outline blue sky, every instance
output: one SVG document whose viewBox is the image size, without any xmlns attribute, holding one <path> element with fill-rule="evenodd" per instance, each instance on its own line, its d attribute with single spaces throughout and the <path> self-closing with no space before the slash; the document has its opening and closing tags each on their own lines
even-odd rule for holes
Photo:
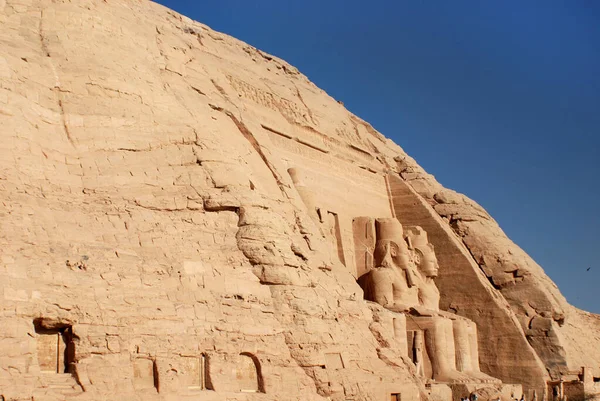
<svg viewBox="0 0 600 401">
<path fill-rule="evenodd" d="M 600 314 L 600 259 L 600 215 L 598 211 L 600 163 L 600 3 L 593 0 L 483 1 L 306 0 L 299 2 L 267 0 L 222 0 L 217 2 L 161 0 L 162 4 L 290 62 L 333 97 L 344 102 L 345 106 L 399 144 L 445 186 L 468 195 L 488 210 L 508 235 L 542 265 L 571 304 Z"/>
</svg>

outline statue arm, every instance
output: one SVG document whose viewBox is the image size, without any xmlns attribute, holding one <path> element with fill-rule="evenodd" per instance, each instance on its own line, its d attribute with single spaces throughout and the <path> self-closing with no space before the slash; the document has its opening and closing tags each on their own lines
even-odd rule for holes
<svg viewBox="0 0 600 401">
<path fill-rule="evenodd" d="M 406 279 L 408 287 L 411 288 L 416 285 L 417 285 L 416 280 L 415 274 L 410 268 L 406 268 L 404 269 L 403 269 L 406 276 Z"/>
<path fill-rule="evenodd" d="M 372 279 L 373 293 L 374 301 L 383 306 L 388 308 L 394 304 L 393 288 L 393 284 L 388 275 L 386 271 L 379 271 L 372 275 Z"/>
<path fill-rule="evenodd" d="M 375 302 L 387 308 L 391 305 L 393 305 L 393 297 L 391 287 L 388 283 L 381 283 L 380 284 L 375 292 Z"/>
</svg>

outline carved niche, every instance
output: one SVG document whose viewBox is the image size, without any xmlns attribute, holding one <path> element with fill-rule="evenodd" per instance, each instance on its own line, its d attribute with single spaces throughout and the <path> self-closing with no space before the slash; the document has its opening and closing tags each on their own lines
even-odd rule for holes
<svg viewBox="0 0 600 401">
<path fill-rule="evenodd" d="M 213 390 L 213 388 L 210 376 L 209 365 L 209 356 L 203 353 L 200 357 L 183 357 L 181 363 L 186 376 L 186 383 L 189 389 L 204 390 Z"/>
<path fill-rule="evenodd" d="M 35 328 L 37 344 L 37 352 L 38 362 L 41 372 L 48 373 L 71 373 L 71 365 L 74 361 L 75 353 L 72 330 L 71 326 L 64 326 L 66 327 L 48 329 L 40 327 Z"/>
<path fill-rule="evenodd" d="M 237 360 L 236 373 L 236 380 L 238 384 L 240 392 L 249 392 L 251 393 L 264 392 L 263 381 L 260 363 L 257 357 L 247 352 L 240 354 Z"/>
<path fill-rule="evenodd" d="M 136 358 L 133 362 L 133 383 L 136 390 L 152 389 L 153 388 L 158 390 L 159 386 L 158 379 L 158 373 L 157 368 L 155 363 L 152 359 L 148 358 Z"/>
</svg>

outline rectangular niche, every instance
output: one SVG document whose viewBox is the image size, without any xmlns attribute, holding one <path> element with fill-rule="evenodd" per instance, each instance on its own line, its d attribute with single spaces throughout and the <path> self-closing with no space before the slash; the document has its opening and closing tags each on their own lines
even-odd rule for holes
<svg viewBox="0 0 600 401">
<path fill-rule="evenodd" d="M 70 373 L 70 369 L 71 365 L 74 361 L 74 345 L 71 325 L 58 329 L 47 329 L 36 327 L 36 342 L 38 362 L 41 372 L 46 373 Z"/>
<path fill-rule="evenodd" d="M 199 357 L 182 357 L 182 363 L 186 377 L 188 388 L 199 390 L 213 390 L 209 374 L 209 357 L 205 354 L 203 354 Z"/>
<path fill-rule="evenodd" d="M 390 401 L 401 401 L 401 394 L 399 393 L 392 393 L 390 396 Z"/>
<path fill-rule="evenodd" d="M 136 390 L 149 389 L 153 388 L 158 390 L 158 378 L 157 369 L 155 363 L 152 359 L 144 358 L 136 358 L 133 363 L 134 383 L 134 387 Z"/>
</svg>

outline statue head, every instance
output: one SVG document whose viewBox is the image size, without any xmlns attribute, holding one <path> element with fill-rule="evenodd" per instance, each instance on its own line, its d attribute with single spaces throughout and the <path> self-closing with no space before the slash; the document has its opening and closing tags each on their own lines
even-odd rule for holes
<svg viewBox="0 0 600 401">
<path fill-rule="evenodd" d="M 396 218 L 382 218 L 376 220 L 376 242 L 373 256 L 375 267 L 394 267 L 404 269 L 408 268 L 410 262 L 408 248 L 404 238 L 402 225 Z"/>
<path fill-rule="evenodd" d="M 438 274 L 439 267 L 435 252 L 433 245 L 429 242 L 426 231 L 417 225 L 413 227 L 407 227 L 407 233 L 406 237 L 410 248 L 413 252 L 413 259 L 415 264 L 421 273 L 427 277 L 436 277 Z"/>
</svg>

